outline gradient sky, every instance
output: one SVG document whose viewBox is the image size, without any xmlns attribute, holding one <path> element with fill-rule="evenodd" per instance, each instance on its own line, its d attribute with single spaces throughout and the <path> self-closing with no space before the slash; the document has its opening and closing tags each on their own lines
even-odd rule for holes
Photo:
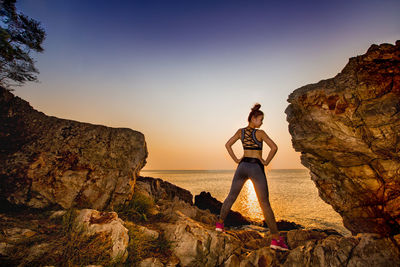
<svg viewBox="0 0 400 267">
<path fill-rule="evenodd" d="M 39 72 L 39 83 L 31 83 L 15 88 L 14 94 L 28 101 L 34 108 L 52 116 L 114 127 L 126 127 L 142 132 L 145 136 L 149 154 L 144 170 L 167 169 L 233 169 L 237 166 L 230 157 L 224 146 L 226 142 L 239 128 L 247 126 L 247 116 L 255 102 L 259 102 L 265 115 L 262 127 L 278 146 L 278 151 L 268 168 L 304 168 L 300 162 L 300 153 L 293 150 L 284 111 L 288 104 L 287 97 L 296 88 L 335 76 L 347 63 L 350 57 L 364 54 L 371 44 L 394 43 L 400 36 L 400 1 L 351 1 L 207 1 L 203 0 L 167 1 L 151 1 L 19 0 L 16 5 L 18 10 L 41 22 L 48 36 L 44 42 L 44 53 L 34 55 Z M 236 156 L 241 157 L 243 152 L 240 141 L 233 146 Z M 264 143 L 264 158 L 269 153 L 268 146 Z"/>
</svg>

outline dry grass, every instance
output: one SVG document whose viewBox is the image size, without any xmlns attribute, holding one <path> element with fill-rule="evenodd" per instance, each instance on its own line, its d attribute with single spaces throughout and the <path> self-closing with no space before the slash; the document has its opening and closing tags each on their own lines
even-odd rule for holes
<svg viewBox="0 0 400 267">
<path fill-rule="evenodd" d="M 150 211 L 155 204 L 152 199 L 147 197 L 142 194 L 134 192 L 132 199 L 124 204 L 115 207 L 115 210 L 122 219 L 131 221 L 140 222 L 147 221 L 150 215 Z"/>
<path fill-rule="evenodd" d="M 77 227 L 74 223 L 77 214 L 75 209 L 69 209 L 61 218 L 54 220 L 61 223 L 61 227 L 51 234 L 37 234 L 19 241 L 13 243 L 14 247 L 9 261 L 19 266 L 42 266 L 46 265 L 65 266 L 83 266 L 93 264 L 100 264 L 104 266 L 112 266 L 116 262 L 111 260 L 112 242 L 110 234 L 105 232 L 92 235 L 88 235 L 83 226 Z M 46 244 L 46 249 L 40 253 L 36 253 L 36 255 L 29 255 L 29 251 L 32 251 L 32 247 L 40 244 Z"/>
<path fill-rule="evenodd" d="M 11 266 L 42 266 L 46 265 L 63 266 L 69 266 L 102 265 L 106 267 L 117 266 L 135 266 L 142 260 L 148 257 L 155 257 L 166 263 L 171 255 L 171 242 L 167 240 L 161 231 L 158 238 L 151 238 L 147 236 L 134 224 L 126 224 L 129 236 L 128 253 L 128 257 L 124 263 L 122 263 L 122 255 L 113 260 L 111 259 L 112 243 L 111 237 L 109 233 L 101 233 L 94 235 L 87 235 L 83 227 L 77 227 L 74 222 L 78 213 L 75 208 L 67 209 L 64 215 L 49 220 L 48 218 L 51 213 L 31 215 L 27 216 L 26 224 L 28 225 L 30 220 L 39 219 L 46 224 L 39 223 L 34 229 L 37 233 L 33 236 L 27 237 L 13 243 L 7 242 L 14 245 L 7 261 Z M 153 216 L 150 215 L 150 211 L 154 206 L 154 202 L 145 196 L 138 194 L 134 194 L 132 200 L 121 206 L 116 210 L 121 218 L 126 221 L 133 221 L 137 223 L 148 224 L 164 219 L 160 214 Z M 45 246 L 40 251 L 36 249 L 36 253 L 32 254 L 32 248 L 41 244 Z M 23 220 L 14 221 L 12 226 L 21 227 Z M 10 223 L 4 224 L 4 228 L 10 227 Z M 0 239 L 4 239 L 4 236 L 0 236 Z"/>
<path fill-rule="evenodd" d="M 171 250 L 172 242 L 166 239 L 163 233 L 160 233 L 158 238 L 153 238 L 146 236 L 136 225 L 128 224 L 127 225 L 129 237 L 128 252 L 128 257 L 124 265 L 127 266 L 135 266 L 139 262 L 144 259 L 150 257 L 156 257 L 165 263 L 172 254 Z"/>
</svg>

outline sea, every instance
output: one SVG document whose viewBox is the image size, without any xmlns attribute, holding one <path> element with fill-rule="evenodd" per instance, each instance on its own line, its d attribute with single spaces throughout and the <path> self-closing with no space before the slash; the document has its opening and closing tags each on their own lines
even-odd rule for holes
<svg viewBox="0 0 400 267">
<path fill-rule="evenodd" d="M 341 216 L 328 204 L 321 199 L 318 194 L 318 190 L 311 178 L 308 170 L 304 169 L 265 169 L 269 193 L 269 199 L 276 221 L 283 220 L 294 222 L 303 226 L 307 229 L 333 229 L 345 236 L 350 236 L 351 232 L 344 227 Z M 194 196 L 199 194 L 203 191 L 208 192 L 219 201 L 223 202 L 228 195 L 231 185 L 235 170 L 141 170 L 140 175 L 156 178 L 160 178 L 171 183 L 190 191 Z M 244 185 L 239 195 L 231 209 L 240 213 L 256 221 L 262 221 L 264 218 L 259 204 L 256 195 L 253 184 L 249 178 Z"/>
</svg>

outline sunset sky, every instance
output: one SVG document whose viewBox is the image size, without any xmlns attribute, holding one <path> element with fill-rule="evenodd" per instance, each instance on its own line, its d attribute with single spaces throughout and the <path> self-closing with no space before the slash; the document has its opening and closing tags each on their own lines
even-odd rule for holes
<svg viewBox="0 0 400 267">
<path fill-rule="evenodd" d="M 350 57 L 364 54 L 371 44 L 394 43 L 400 36 L 400 1 L 371 0 L 323 1 L 220 1 L 216 0 L 154 1 L 19 0 L 16 6 L 19 11 L 41 22 L 47 34 L 43 54 L 33 54 L 37 62 L 40 83 L 31 83 L 15 88 L 14 94 L 28 101 L 36 109 L 52 116 L 108 126 L 129 128 L 142 132 L 145 136 L 149 154 L 144 170 L 179 169 L 234 169 L 236 165 L 225 149 L 225 143 L 239 128 L 247 126 L 247 116 L 255 102 L 259 102 L 265 115 L 262 127 L 278 146 L 278 152 L 268 168 L 304 168 L 300 162 L 300 154 L 293 149 L 286 119 L 287 96 L 296 88 L 335 76 L 347 63 Z M 243 151 L 239 140 L 234 146 L 237 157 L 241 157 Z M 264 144 L 264 158 L 269 153 L 268 145 Z"/>
</svg>

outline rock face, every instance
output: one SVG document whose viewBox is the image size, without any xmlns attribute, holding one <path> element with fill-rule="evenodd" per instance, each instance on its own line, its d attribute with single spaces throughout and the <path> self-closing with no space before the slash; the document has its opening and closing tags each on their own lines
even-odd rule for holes
<svg viewBox="0 0 400 267">
<path fill-rule="evenodd" d="M 132 197 L 135 181 L 139 171 L 146 163 L 147 151 L 144 134 L 127 128 L 114 128 L 68 120 L 46 115 L 34 109 L 25 101 L 0 87 L 0 198 L 14 204 L 37 208 L 45 208 L 53 206 L 66 209 L 70 207 L 85 208 L 91 208 L 102 210 L 122 203 Z"/>
<path fill-rule="evenodd" d="M 390 44 L 372 45 L 364 55 L 351 58 L 343 70 L 333 78 L 325 80 L 296 89 L 288 98 L 289 105 L 286 110 L 293 147 L 301 153 L 301 163 L 310 170 L 311 176 L 317 187 L 321 198 L 332 206 L 343 218 L 344 226 L 354 234 L 363 232 L 376 233 L 383 235 L 394 235 L 400 233 L 400 40 L 394 45 Z"/>
<path fill-rule="evenodd" d="M 394 266 L 399 266 L 400 262 L 399 251 L 395 243 L 389 238 L 381 238 L 375 237 L 370 234 L 360 234 L 355 237 L 344 237 L 335 235 L 323 236 L 316 236 L 315 233 L 303 230 L 293 230 L 288 233 L 288 241 L 292 249 L 282 266 L 296 266 L 300 267 L 305 266 Z M 295 242 L 298 246 L 294 246 Z"/>
</svg>

